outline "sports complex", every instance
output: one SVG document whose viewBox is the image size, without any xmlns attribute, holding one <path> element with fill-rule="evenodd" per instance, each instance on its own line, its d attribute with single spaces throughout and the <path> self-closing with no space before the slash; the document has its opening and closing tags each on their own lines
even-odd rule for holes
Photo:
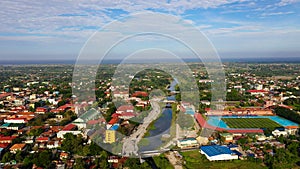
<svg viewBox="0 0 300 169">
<path fill-rule="evenodd" d="M 278 116 L 274 114 L 275 115 L 222 115 L 203 115 L 198 113 L 194 113 L 194 116 L 199 125 L 203 128 L 206 128 L 218 131 L 226 131 L 230 133 L 263 133 L 264 129 L 270 128 L 273 129 L 280 128 L 284 128 L 288 130 L 298 130 L 299 126 L 299 124 Z"/>
</svg>

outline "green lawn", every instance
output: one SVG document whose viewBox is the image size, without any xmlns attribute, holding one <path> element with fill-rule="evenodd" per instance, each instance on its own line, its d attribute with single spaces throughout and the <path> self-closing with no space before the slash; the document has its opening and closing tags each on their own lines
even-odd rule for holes
<svg viewBox="0 0 300 169">
<path fill-rule="evenodd" d="M 281 125 L 270 119 L 266 118 L 222 118 L 222 120 L 226 123 L 228 127 L 233 128 L 271 128 L 282 127 Z"/>
<path fill-rule="evenodd" d="M 204 155 L 200 154 L 201 153 L 197 150 L 193 151 L 183 152 L 180 153 L 183 157 L 184 162 L 185 160 L 185 164 L 182 166 L 186 169 L 268 169 L 262 163 L 258 163 L 252 162 L 245 160 L 222 161 L 216 161 L 212 162 L 208 161 Z"/>
</svg>

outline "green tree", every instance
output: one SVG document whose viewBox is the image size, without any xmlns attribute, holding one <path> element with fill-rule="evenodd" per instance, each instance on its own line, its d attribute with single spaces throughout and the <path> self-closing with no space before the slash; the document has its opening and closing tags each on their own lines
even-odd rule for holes
<svg viewBox="0 0 300 169">
<path fill-rule="evenodd" d="M 52 153 L 50 151 L 46 150 L 42 151 L 40 154 L 39 152 L 38 163 L 37 165 L 41 167 L 46 167 L 51 164 L 51 159 Z"/>
<path fill-rule="evenodd" d="M 84 156 L 90 155 L 90 149 L 88 145 L 86 145 L 82 148 L 82 152 Z"/>
<path fill-rule="evenodd" d="M 104 150 L 102 148 L 93 142 L 92 142 L 89 147 L 90 151 L 90 154 L 93 155 L 98 155 Z"/>
<path fill-rule="evenodd" d="M 106 169 L 104 168 L 109 168 L 109 165 L 106 158 L 102 158 L 102 160 L 100 162 L 100 168 Z"/>
<path fill-rule="evenodd" d="M 75 161 L 74 169 L 85 169 L 86 168 L 85 163 L 83 160 L 84 159 L 79 158 L 78 157 Z"/>
<path fill-rule="evenodd" d="M 14 159 L 13 153 L 12 155 L 10 152 L 6 152 L 3 156 L 2 158 L 2 162 L 4 163 L 9 162 Z"/>
<path fill-rule="evenodd" d="M 23 159 L 24 153 L 22 151 L 18 151 L 15 156 L 15 160 L 18 162 L 21 162 Z"/>
<path fill-rule="evenodd" d="M 78 153 L 82 150 L 83 146 L 82 148 L 83 139 L 81 135 L 79 135 L 77 136 L 70 133 L 68 133 L 64 135 L 64 139 L 61 146 L 61 149 L 68 152 L 74 153 Z"/>
</svg>

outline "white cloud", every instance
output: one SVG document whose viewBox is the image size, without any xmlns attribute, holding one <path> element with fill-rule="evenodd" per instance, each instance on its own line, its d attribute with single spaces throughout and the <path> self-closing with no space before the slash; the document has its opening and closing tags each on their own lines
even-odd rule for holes
<svg viewBox="0 0 300 169">
<path fill-rule="evenodd" d="M 300 0 L 282 0 L 278 3 L 276 4 L 279 6 L 283 6 L 290 5 L 291 4 L 300 2 Z"/>
<path fill-rule="evenodd" d="M 102 27 L 106 24 L 129 13 L 130 14 L 149 10 L 156 11 L 162 11 L 165 13 L 178 14 L 180 15 L 188 10 L 197 9 L 216 8 L 220 7 L 224 10 L 223 14 L 242 12 L 248 12 L 252 13 L 256 16 L 265 16 L 285 15 L 293 13 L 292 11 L 286 12 L 279 12 L 275 9 L 294 3 L 299 2 L 299 0 L 283 0 L 277 4 L 262 5 L 257 2 L 242 0 L 172 0 L 168 3 L 164 1 L 142 0 L 133 1 L 129 0 L 118 1 L 112 0 L 103 0 L 99 1 L 89 0 L 72 0 L 65 1 L 53 0 L 47 1 L 5 0 L 1 0 L 0 3 L 1 8 L 0 13 L 0 33 L 6 36 L 0 36 L 0 41 L 28 41 L 50 43 L 60 43 L 70 42 L 80 44 L 84 43 L 96 30 L 84 28 L 86 27 Z M 206 20 L 213 21 L 206 24 L 197 25 L 197 21 L 192 18 L 186 21 L 186 23 L 192 24 L 212 37 L 237 35 L 245 33 L 255 36 L 259 32 L 263 32 L 264 27 L 260 26 L 259 21 L 255 23 L 250 23 L 246 20 L 240 19 L 227 18 L 223 15 L 216 15 L 212 16 L 207 16 Z M 154 20 L 146 20 L 145 22 L 133 23 L 137 28 L 142 26 L 149 27 L 159 24 L 163 30 L 165 25 L 162 23 L 158 23 Z M 219 23 L 229 25 L 238 25 L 236 27 L 213 28 Z M 171 27 L 167 30 L 184 34 L 186 30 L 179 30 Z M 133 32 L 136 30 L 128 30 L 128 33 Z M 115 32 L 119 31 L 119 28 L 115 28 Z M 120 13 L 114 11 L 120 9 Z M 275 32 L 274 36 L 279 32 Z"/>
<path fill-rule="evenodd" d="M 260 15 L 264 17 L 265 16 L 270 16 L 281 15 L 285 15 L 292 14 L 295 12 L 291 11 L 287 11 L 289 12 L 277 12 L 263 13 Z"/>
<path fill-rule="evenodd" d="M 17 0 L 13 1 L 7 0 L 2 0 L 0 3 L 1 8 L 0 13 L 0 33 L 19 34 L 47 34 L 54 37 L 57 36 L 63 36 L 77 38 L 78 33 L 76 28 L 86 26 L 100 27 L 114 20 L 114 19 L 125 15 L 123 14 L 117 14 L 109 10 L 112 9 L 121 10 L 126 12 L 133 13 L 150 9 L 155 10 L 176 13 L 178 14 L 190 9 L 203 8 L 214 8 L 226 4 L 239 1 L 240 0 L 203 0 L 199 1 L 197 0 L 175 0 L 168 3 L 164 1 L 141 0 L 133 1 L 129 0 L 119 1 L 106 0 L 100 1 L 91 1 L 82 0 L 64 1 L 62 2 L 57 0 L 45 1 L 35 1 Z M 81 30 L 82 34 L 78 35 L 82 37 L 85 35 L 90 36 L 92 31 L 86 30 Z"/>
<path fill-rule="evenodd" d="M 262 27 L 260 26 L 247 26 L 243 25 L 245 26 L 238 26 L 227 28 L 222 28 L 212 29 L 204 31 L 204 32 L 210 36 L 217 36 L 229 34 L 234 34 L 241 31 L 246 32 L 253 32 L 262 30 Z"/>
</svg>

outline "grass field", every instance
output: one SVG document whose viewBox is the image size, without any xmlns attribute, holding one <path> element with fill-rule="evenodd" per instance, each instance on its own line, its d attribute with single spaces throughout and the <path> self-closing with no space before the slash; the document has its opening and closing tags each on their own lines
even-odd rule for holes
<svg viewBox="0 0 300 169">
<path fill-rule="evenodd" d="M 261 163 L 259 163 L 251 162 L 246 160 L 242 160 L 224 161 L 218 161 L 212 162 L 208 161 L 204 155 L 200 154 L 201 153 L 197 150 L 195 151 L 181 152 L 180 154 L 182 155 L 185 162 L 185 163 L 183 166 L 184 169 L 254 169 L 266 169 L 268 168 Z"/>
<path fill-rule="evenodd" d="M 281 127 L 281 125 L 270 119 L 266 118 L 222 118 L 222 120 L 226 123 L 228 127 L 233 128 L 272 128 Z"/>
</svg>

